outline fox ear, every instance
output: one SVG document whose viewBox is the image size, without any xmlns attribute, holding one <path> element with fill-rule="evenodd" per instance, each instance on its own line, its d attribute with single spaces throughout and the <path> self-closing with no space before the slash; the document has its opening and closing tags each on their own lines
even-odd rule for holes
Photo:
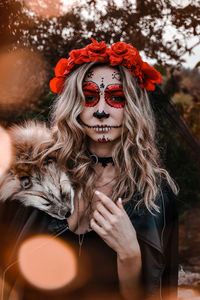
<svg viewBox="0 0 200 300">
<path fill-rule="evenodd" d="M 28 121 L 21 125 L 22 126 L 16 125 L 12 126 L 9 130 L 9 135 L 10 135 L 13 147 L 14 155 L 16 162 L 21 161 L 27 162 L 27 160 L 34 161 L 38 159 L 42 153 L 52 145 L 53 141 L 51 135 L 51 131 L 44 122 Z"/>
</svg>

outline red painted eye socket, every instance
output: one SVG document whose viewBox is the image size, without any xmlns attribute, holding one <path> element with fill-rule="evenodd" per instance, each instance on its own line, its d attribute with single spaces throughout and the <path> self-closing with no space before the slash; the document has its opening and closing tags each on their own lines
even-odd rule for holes
<svg viewBox="0 0 200 300">
<path fill-rule="evenodd" d="M 105 99 L 107 103 L 111 106 L 116 108 L 120 108 L 124 107 L 125 103 L 125 98 L 122 85 L 110 85 L 106 88 L 105 93 Z"/>
<path fill-rule="evenodd" d="M 96 84 L 89 82 L 88 82 L 83 85 L 83 91 L 85 98 L 85 106 L 91 107 L 96 105 L 99 101 L 100 97 L 98 86 Z"/>
</svg>

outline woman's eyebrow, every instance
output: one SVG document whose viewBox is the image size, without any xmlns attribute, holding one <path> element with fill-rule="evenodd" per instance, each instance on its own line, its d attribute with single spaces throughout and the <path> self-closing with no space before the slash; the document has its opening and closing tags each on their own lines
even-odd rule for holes
<svg viewBox="0 0 200 300">
<path fill-rule="evenodd" d="M 98 92 L 98 89 L 96 88 L 85 86 L 87 87 L 83 87 L 84 92 L 85 91 L 92 92 Z"/>
<path fill-rule="evenodd" d="M 83 89 L 84 91 L 99 92 L 99 88 L 98 85 L 92 82 L 85 82 L 83 85 Z"/>
<path fill-rule="evenodd" d="M 121 91 L 119 92 L 123 91 L 123 86 L 118 84 L 111 84 L 107 86 L 105 90 L 106 91 L 111 91 L 116 92 Z"/>
</svg>

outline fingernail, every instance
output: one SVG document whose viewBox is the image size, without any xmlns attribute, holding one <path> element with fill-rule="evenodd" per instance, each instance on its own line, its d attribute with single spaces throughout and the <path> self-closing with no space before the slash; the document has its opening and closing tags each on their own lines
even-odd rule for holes
<svg viewBox="0 0 200 300">
<path fill-rule="evenodd" d="M 97 190 L 96 189 L 95 194 L 99 195 L 101 193 Z"/>
<path fill-rule="evenodd" d="M 118 200 L 120 203 L 121 205 L 122 201 L 122 198 L 120 197 L 119 196 Z"/>
</svg>

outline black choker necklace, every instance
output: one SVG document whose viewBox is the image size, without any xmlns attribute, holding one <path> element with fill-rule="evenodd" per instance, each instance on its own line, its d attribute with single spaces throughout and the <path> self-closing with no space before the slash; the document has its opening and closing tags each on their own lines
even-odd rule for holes
<svg viewBox="0 0 200 300">
<path fill-rule="evenodd" d="M 103 167 L 105 167 L 109 164 L 107 163 L 112 163 L 113 166 L 114 164 L 114 162 L 112 157 L 100 157 L 95 154 L 92 153 L 88 150 L 89 155 L 95 164 L 100 163 L 101 163 Z"/>
</svg>

